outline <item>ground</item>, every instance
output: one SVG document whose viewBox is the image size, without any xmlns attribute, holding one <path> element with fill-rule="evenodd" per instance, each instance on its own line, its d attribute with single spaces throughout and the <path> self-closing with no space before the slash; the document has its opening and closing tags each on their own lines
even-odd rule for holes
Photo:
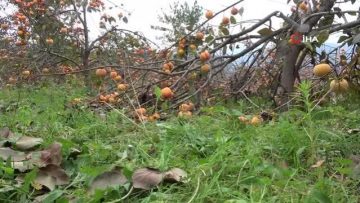
<svg viewBox="0 0 360 203">
<path fill-rule="evenodd" d="M 70 186 L 60 186 L 50 194 L 60 194 L 56 202 L 62 202 L 73 197 L 79 202 L 109 202 L 118 200 L 127 194 L 130 185 L 89 195 L 88 188 L 95 176 L 115 166 L 124 167 L 125 175 L 131 177 L 131 173 L 138 168 L 149 167 L 165 170 L 175 167 L 185 170 L 188 174 L 188 182 L 180 184 L 162 184 L 150 191 L 136 190 L 122 202 L 211 202 L 359 202 L 359 177 L 350 156 L 360 154 L 360 135 L 358 131 L 360 120 L 360 97 L 348 95 L 335 101 L 331 100 L 325 105 L 311 109 L 293 107 L 290 111 L 275 114 L 274 119 L 256 126 L 242 124 L 237 118 L 242 115 L 253 115 L 262 111 L 245 100 L 225 105 L 203 106 L 196 115 L 189 119 L 183 119 L 173 116 L 164 121 L 144 123 L 132 123 L 122 113 L 123 109 L 114 109 L 102 115 L 82 103 L 71 107 L 68 102 L 76 98 L 87 98 L 86 89 L 76 88 L 71 84 L 57 86 L 48 84 L 41 87 L 25 87 L 4 89 L 0 91 L 0 128 L 7 127 L 15 132 L 30 136 L 43 138 L 45 142 L 40 147 L 45 147 L 54 142 L 61 142 L 63 161 L 62 166 L 70 177 Z M 27 190 L 16 189 L 9 191 L 0 190 L 1 202 L 17 202 L 22 199 L 31 199 L 37 195 L 31 187 Z M 4 176 L 2 171 L 1 185 L 12 185 L 16 176 Z M 269 104 L 263 100 L 252 98 L 254 103 L 265 109 L 269 109 Z M 82 152 L 75 158 L 70 156 L 72 147 L 78 149 Z"/>
</svg>

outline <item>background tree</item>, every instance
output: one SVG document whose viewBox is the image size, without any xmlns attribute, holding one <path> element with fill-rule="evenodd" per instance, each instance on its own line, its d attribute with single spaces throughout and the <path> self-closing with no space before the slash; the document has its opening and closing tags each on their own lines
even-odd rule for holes
<svg viewBox="0 0 360 203">
<path fill-rule="evenodd" d="M 16 56 L 17 52 L 23 55 L 15 61 L 23 61 L 24 65 L 21 65 L 20 69 L 33 69 L 40 73 L 42 67 L 54 67 L 52 71 L 56 71 L 56 66 L 63 65 L 64 73 L 68 73 L 72 71 L 82 71 L 89 81 L 88 70 L 97 64 L 99 53 L 104 53 L 100 50 L 105 50 L 113 44 L 113 40 L 119 40 L 120 33 L 124 32 L 128 35 L 134 34 L 134 32 L 118 29 L 113 22 L 120 22 L 127 23 L 128 19 L 120 9 L 117 17 L 110 16 L 106 11 L 107 8 L 101 0 L 65 1 L 51 1 L 47 2 L 40 0 L 36 1 L 7 1 L 2 3 L 9 5 L 14 11 L 12 15 L 2 16 L 1 20 L 6 29 L 1 28 L 1 34 L 7 43 L 3 44 L 4 48 L 13 53 L 8 55 Z M 88 17 L 93 13 L 98 13 L 100 16 L 100 23 L 98 28 L 100 31 L 100 36 L 90 36 L 90 30 L 94 27 L 88 23 Z M 133 42 L 140 38 L 135 36 Z M 134 43 L 128 43 L 128 45 L 134 45 Z"/>
<path fill-rule="evenodd" d="M 203 14 L 203 8 L 198 4 L 197 0 L 195 0 L 192 6 L 187 3 L 189 2 L 182 2 L 178 1 L 173 4 L 175 5 L 170 5 L 170 11 L 163 11 L 161 15 L 158 16 L 159 21 L 165 25 L 163 26 L 152 26 L 153 29 L 165 32 L 163 39 L 167 42 L 173 43 L 174 42 L 194 29 L 198 25 Z M 165 27 L 169 25 L 171 27 Z"/>
</svg>

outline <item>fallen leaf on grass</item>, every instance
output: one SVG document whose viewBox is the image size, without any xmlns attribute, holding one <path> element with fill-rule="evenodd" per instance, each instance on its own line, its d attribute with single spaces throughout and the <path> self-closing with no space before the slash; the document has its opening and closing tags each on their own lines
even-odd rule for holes
<svg viewBox="0 0 360 203">
<path fill-rule="evenodd" d="M 132 177 L 133 185 L 134 188 L 149 190 L 157 186 L 162 182 L 163 178 L 163 173 L 156 169 L 150 168 L 140 168 L 142 169 L 137 169 L 134 173 Z"/>
<path fill-rule="evenodd" d="M 13 134 L 8 127 L 6 127 L 0 130 L 0 137 L 4 138 L 8 138 L 9 137 Z"/>
<path fill-rule="evenodd" d="M 43 143 L 43 139 L 41 138 L 37 138 L 26 136 L 21 136 L 15 143 L 15 145 L 18 149 L 23 150 L 28 150 L 37 146 Z"/>
<path fill-rule="evenodd" d="M 350 157 L 349 157 L 353 162 L 355 164 L 360 164 L 360 156 L 358 155 L 350 155 Z"/>
<path fill-rule="evenodd" d="M 358 128 L 356 129 L 350 129 L 346 132 L 348 132 L 348 134 L 352 134 L 359 133 L 360 131 L 360 129 Z"/>
<path fill-rule="evenodd" d="M 76 159 L 78 155 L 82 154 L 80 153 L 82 152 L 78 149 L 74 148 L 70 148 L 70 153 L 68 157 L 69 158 L 71 158 Z"/>
<path fill-rule="evenodd" d="M 62 160 L 61 149 L 61 144 L 56 142 L 49 146 L 49 148 L 40 152 L 40 160 L 44 166 L 46 166 L 50 164 L 53 164 L 58 166 L 60 165 Z"/>
<path fill-rule="evenodd" d="M 26 136 L 24 136 L 17 134 L 12 133 L 9 129 L 10 128 L 4 128 L 0 130 L 0 146 L 5 146 L 9 145 L 9 146 L 13 145 L 14 146 L 20 150 L 28 150 L 37 146 L 43 143 L 43 139 L 42 138 L 38 138 Z"/>
<path fill-rule="evenodd" d="M 89 190 L 90 190 L 90 193 L 93 193 L 98 189 L 102 190 L 107 188 L 116 186 L 123 185 L 128 181 L 124 174 L 123 174 L 121 169 L 117 168 L 113 169 L 113 170 L 105 172 L 99 175 L 91 182 Z"/>
<path fill-rule="evenodd" d="M 359 179 L 360 175 L 360 156 L 358 155 L 350 155 L 350 158 L 352 161 L 351 167 L 352 171 L 352 177 L 356 179 Z"/>
<path fill-rule="evenodd" d="M 321 160 L 317 161 L 313 166 L 312 164 L 311 168 L 318 168 L 322 166 L 325 161 L 326 160 Z"/>
<path fill-rule="evenodd" d="M 23 152 L 16 151 L 11 149 L 12 148 L 0 148 L 0 158 L 4 159 L 2 160 L 7 160 L 9 157 L 11 161 L 16 162 L 23 161 L 28 159 L 25 153 Z"/>
<path fill-rule="evenodd" d="M 40 173 L 40 175 L 39 173 L 34 181 L 33 186 L 34 184 L 36 185 L 38 184 L 44 186 L 50 190 L 51 191 L 55 189 L 56 185 L 56 181 L 54 177 L 49 176 L 45 174 Z M 42 189 L 42 188 L 43 187 L 39 188 Z"/>
<path fill-rule="evenodd" d="M 20 172 L 24 172 L 28 170 L 33 169 L 34 167 L 33 163 L 31 161 L 31 156 L 26 154 L 23 152 L 16 151 L 11 149 L 12 148 L 0 148 L 0 158 L 4 160 L 10 159 L 10 162 L 11 168 L 19 170 Z"/>
<path fill-rule="evenodd" d="M 182 182 L 186 182 L 187 174 L 185 171 L 179 168 L 174 168 L 168 171 L 164 172 L 159 171 L 158 169 L 150 168 L 142 168 L 135 171 L 132 177 L 133 185 L 134 188 L 149 190 L 157 186 L 162 182 L 169 182 L 173 183 Z"/>
<path fill-rule="evenodd" d="M 21 136 L 18 136 L 11 132 L 9 128 L 6 127 L 6 128 L 1 129 L 0 132 L 0 146 L 4 146 L 8 147 L 12 145 L 10 144 L 14 142 Z"/>
<path fill-rule="evenodd" d="M 34 168 L 34 166 L 30 160 L 26 160 L 24 161 L 14 162 L 10 163 L 13 165 L 11 165 L 13 169 L 16 169 L 20 171 L 20 172 L 24 172 L 30 170 Z"/>
<path fill-rule="evenodd" d="M 43 188 L 43 184 L 42 186 L 41 184 L 36 182 L 32 182 L 31 185 L 35 190 L 40 190 Z"/>
<path fill-rule="evenodd" d="M 50 164 L 43 168 L 40 168 L 36 178 L 34 181 L 35 184 L 39 184 L 46 187 L 51 191 L 54 190 L 57 185 L 64 185 L 69 183 L 69 178 L 68 176 L 63 169 L 56 165 Z"/>
<path fill-rule="evenodd" d="M 69 183 L 69 178 L 65 171 L 59 166 L 51 164 L 43 168 L 40 168 L 39 171 L 41 173 L 48 174 L 46 175 L 51 176 L 55 178 L 56 180 L 56 185 L 64 185 Z"/>
<path fill-rule="evenodd" d="M 185 171 L 179 168 L 174 168 L 164 173 L 164 181 L 171 182 L 186 182 L 187 174 Z"/>
</svg>

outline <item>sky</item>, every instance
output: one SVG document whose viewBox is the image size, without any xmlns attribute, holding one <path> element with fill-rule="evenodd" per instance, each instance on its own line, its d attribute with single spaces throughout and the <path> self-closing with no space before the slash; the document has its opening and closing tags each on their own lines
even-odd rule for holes
<svg viewBox="0 0 360 203">
<path fill-rule="evenodd" d="M 177 1 L 182 2 L 187 2 L 192 6 L 195 0 L 103 0 L 107 6 L 113 6 L 113 9 L 106 11 L 109 14 L 115 16 L 120 12 L 126 13 L 129 12 L 132 14 L 128 17 L 129 21 L 128 24 L 120 23 L 120 28 L 125 28 L 134 31 L 138 31 L 144 34 L 149 39 L 161 45 L 161 41 L 156 38 L 162 35 L 162 33 L 151 29 L 150 25 L 161 25 L 158 20 L 158 15 L 162 14 L 162 9 L 166 12 L 169 11 L 169 6 Z M 295 4 L 287 4 L 287 0 L 245 0 L 236 6 L 238 8 L 244 7 L 244 12 L 242 17 L 236 19 L 243 21 L 255 19 L 260 19 L 275 11 L 280 11 L 287 15 L 291 13 L 290 8 Z M 198 4 L 204 8 L 204 12 L 211 9 L 214 13 L 221 10 L 234 3 L 238 0 L 198 0 Z M 88 21 L 93 23 L 90 27 L 90 34 L 92 38 L 96 38 L 100 34 L 101 30 L 99 28 L 99 13 L 90 14 Z M 343 10 L 358 10 L 360 6 L 360 1 L 358 0 L 353 6 L 350 2 L 336 5 Z M 218 25 L 220 22 L 223 15 L 230 16 L 230 12 L 228 9 L 224 14 L 220 14 L 217 18 L 211 20 L 209 24 Z M 338 38 L 342 33 L 335 34 L 328 41 L 328 43 L 336 43 Z M 280 27 L 282 20 L 277 18 L 272 18 L 274 27 Z M 4 13 L 12 13 L 12 9 L 7 9 Z M 244 27 L 249 27 L 251 24 L 245 24 Z M 349 21 L 354 20 L 354 16 L 353 19 L 349 18 Z M 0 12 L 0 16 L 5 14 Z M 117 9 L 114 5 L 119 6 Z M 206 20 L 204 16 L 202 20 Z"/>
<path fill-rule="evenodd" d="M 177 0 L 115 0 L 109 1 L 105 0 L 105 2 L 111 2 L 119 5 L 122 3 L 124 4 L 124 8 L 131 13 L 128 24 L 123 27 L 125 27 L 132 30 L 136 30 L 141 32 L 147 37 L 156 42 L 156 36 L 161 35 L 161 32 L 152 30 L 149 25 L 159 25 L 158 15 L 162 13 L 162 8 L 165 12 L 169 10 L 169 5 L 173 4 Z M 274 11 L 278 10 L 289 13 L 289 7 L 286 3 L 286 0 L 246 0 L 242 3 L 238 4 L 237 8 L 244 7 L 244 12 L 243 16 L 241 20 L 257 19 L 261 18 Z M 236 0 L 198 0 L 198 4 L 204 8 L 204 10 L 212 10 L 214 13 L 236 2 Z M 219 24 L 223 15 L 220 14 L 218 18 L 211 21 L 210 24 Z M 195 0 L 178 0 L 181 2 L 187 2 L 192 6 Z M 230 16 L 230 11 L 228 11 L 224 14 Z M 205 18 L 201 20 L 206 20 Z"/>
<path fill-rule="evenodd" d="M 116 4 L 118 5 L 123 4 L 123 8 L 132 13 L 129 17 L 129 23 L 125 25 L 121 25 L 121 27 L 136 31 L 140 31 L 148 38 L 158 43 L 161 42 L 155 38 L 161 35 L 161 32 L 152 30 L 149 26 L 154 25 L 159 25 L 158 16 L 163 11 L 161 10 L 168 11 L 169 5 L 173 4 L 177 0 L 103 0 L 109 4 Z M 290 9 L 293 4 L 288 5 L 286 0 L 245 0 L 245 1 L 237 5 L 236 8 L 244 7 L 244 13 L 240 20 L 260 19 L 276 10 L 284 13 L 286 15 L 291 13 Z M 198 4 L 204 8 L 204 10 L 211 10 L 216 12 L 238 1 L 236 0 L 198 0 Z M 338 5 L 344 10 L 357 10 L 360 6 L 359 0 L 354 6 L 349 3 Z M 210 23 L 215 25 L 219 24 L 223 15 L 230 16 L 230 11 L 228 11 L 223 14 L 220 14 L 218 18 L 212 20 Z M 330 38 L 330 43 L 335 43 L 341 33 Z M 274 18 L 274 25 L 280 26 L 282 20 Z M 188 2 L 191 6 L 194 2 L 194 0 L 178 0 L 181 2 Z M 118 12 L 118 10 L 113 9 L 110 13 Z"/>
</svg>

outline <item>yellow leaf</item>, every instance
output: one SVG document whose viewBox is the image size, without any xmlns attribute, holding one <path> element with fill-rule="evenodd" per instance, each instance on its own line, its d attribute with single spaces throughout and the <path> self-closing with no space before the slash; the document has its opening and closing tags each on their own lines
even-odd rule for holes
<svg viewBox="0 0 360 203">
<path fill-rule="evenodd" d="M 311 168 L 318 168 L 322 166 L 325 161 L 326 160 L 321 160 L 317 161 L 313 166 L 312 164 Z"/>
<path fill-rule="evenodd" d="M 43 186 L 39 183 L 35 182 L 32 182 L 31 184 L 34 189 L 37 190 L 41 190 Z"/>
</svg>

